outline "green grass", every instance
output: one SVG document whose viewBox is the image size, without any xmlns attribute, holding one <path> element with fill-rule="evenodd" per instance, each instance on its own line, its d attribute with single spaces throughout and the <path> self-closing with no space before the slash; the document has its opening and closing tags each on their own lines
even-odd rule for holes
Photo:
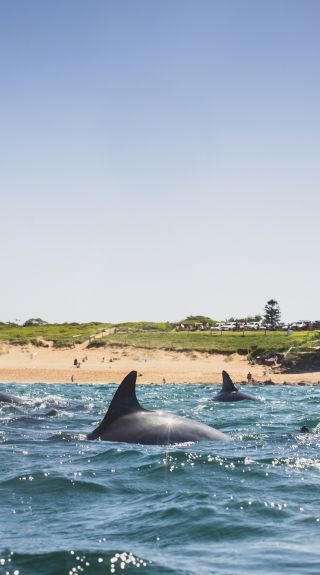
<svg viewBox="0 0 320 575">
<path fill-rule="evenodd" d="M 134 332 L 141 331 L 171 331 L 174 326 L 169 322 L 161 322 L 163 323 L 155 322 L 123 322 L 125 323 L 115 324 L 115 327 L 122 331 L 130 331 Z"/>
<path fill-rule="evenodd" d="M 245 354 L 255 351 L 286 352 L 291 346 L 307 348 L 309 344 L 313 341 L 314 332 L 298 332 L 288 335 L 283 332 L 243 332 L 224 332 L 220 333 L 202 332 L 186 332 L 164 331 L 146 332 L 137 330 L 137 331 L 120 332 L 113 334 L 99 340 L 108 344 L 116 344 L 155 349 L 165 349 L 225 353 L 232 353 L 237 352 Z"/>
<path fill-rule="evenodd" d="M 53 345 L 57 347 L 69 347 L 75 343 L 81 343 L 88 340 L 90 335 L 94 335 L 111 326 L 111 324 L 105 324 L 93 322 L 84 324 L 49 324 L 38 326 L 30 326 L 28 327 L 16 326 L 0 323 L 0 341 L 18 345 L 25 345 L 33 340 L 53 342 Z"/>
</svg>

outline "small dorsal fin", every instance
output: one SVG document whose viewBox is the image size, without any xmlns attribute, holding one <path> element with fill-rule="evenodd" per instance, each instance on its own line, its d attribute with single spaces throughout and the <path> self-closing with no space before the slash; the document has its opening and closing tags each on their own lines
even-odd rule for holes
<svg viewBox="0 0 320 575">
<path fill-rule="evenodd" d="M 232 381 L 229 375 L 226 371 L 223 370 L 222 372 L 223 382 L 222 391 L 227 392 L 229 392 L 238 391 L 237 388 Z"/>
<path fill-rule="evenodd" d="M 131 371 L 123 380 L 116 391 L 111 402 L 107 413 L 111 415 L 112 414 L 117 417 L 125 414 L 125 413 L 142 409 L 136 397 L 136 390 L 135 390 L 137 375 L 137 371 Z"/>
<path fill-rule="evenodd" d="M 118 418 L 121 416 L 128 414 L 134 411 L 143 410 L 136 397 L 135 387 L 137 375 L 137 371 L 131 371 L 123 380 L 116 391 L 111 402 L 107 412 L 104 418 L 97 428 L 93 432 L 88 435 L 88 439 L 95 439 L 99 437 L 105 428 Z"/>
</svg>

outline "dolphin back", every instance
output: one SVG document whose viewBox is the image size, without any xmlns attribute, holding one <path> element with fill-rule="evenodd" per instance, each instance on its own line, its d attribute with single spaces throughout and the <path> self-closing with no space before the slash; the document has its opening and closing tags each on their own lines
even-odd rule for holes
<svg viewBox="0 0 320 575">
<path fill-rule="evenodd" d="M 110 441 L 132 443 L 136 443 L 148 445 L 170 445 L 178 443 L 205 441 L 227 441 L 231 438 L 220 431 L 199 422 L 169 413 L 165 412 L 143 411 L 144 410 L 131 413 L 120 418 L 105 428 L 100 435 L 100 439 L 104 441 Z"/>
<path fill-rule="evenodd" d="M 208 440 L 209 441 L 220 440 L 225 441 L 231 439 L 224 433 L 199 422 L 169 413 L 146 410 L 139 403 L 136 397 L 135 387 L 137 375 L 137 371 L 132 371 L 127 375 L 118 388 L 112 400 L 108 410 L 104 418 L 97 428 L 86 437 L 91 440 L 100 438 L 101 440 L 131 443 L 166 445 L 170 444 Z"/>
<path fill-rule="evenodd" d="M 23 400 L 22 400 L 18 397 L 10 394 L 4 393 L 6 392 L 1 392 L 0 395 L 0 402 L 10 403 L 19 405 L 23 404 Z"/>
</svg>

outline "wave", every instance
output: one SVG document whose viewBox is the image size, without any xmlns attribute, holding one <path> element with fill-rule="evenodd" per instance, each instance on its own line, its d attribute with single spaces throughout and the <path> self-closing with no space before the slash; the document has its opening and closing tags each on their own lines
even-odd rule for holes
<svg viewBox="0 0 320 575">
<path fill-rule="evenodd" d="M 6 550 L 0 554 L 0 564 L 5 568 L 10 568 L 10 573 L 14 573 L 17 571 L 23 575 L 65 575 L 69 574 L 76 575 L 104 575 L 107 573 L 115 573 L 113 574 L 125 573 L 129 575 L 133 573 L 143 573 L 146 575 L 166 575 L 183 573 L 162 565 L 154 561 L 147 560 L 129 551 L 118 550 L 116 548 L 112 550 L 95 552 L 83 550 L 57 551 L 42 553 L 19 553 Z"/>
</svg>

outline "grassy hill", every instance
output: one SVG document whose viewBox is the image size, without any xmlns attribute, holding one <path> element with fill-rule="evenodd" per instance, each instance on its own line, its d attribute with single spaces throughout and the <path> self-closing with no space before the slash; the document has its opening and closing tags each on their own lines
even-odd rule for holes
<svg viewBox="0 0 320 575">
<path fill-rule="evenodd" d="M 183 351 L 193 351 L 228 354 L 237 353 L 247 355 L 252 362 L 264 364 L 268 364 L 271 358 L 277 355 L 278 362 L 284 370 L 299 370 L 320 369 L 320 333 L 313 331 L 299 331 L 289 334 L 283 331 L 233 332 L 214 332 L 208 331 L 186 332 L 177 332 L 169 326 L 158 329 L 154 325 L 154 329 L 144 329 L 143 325 L 127 324 L 118 324 L 116 332 L 92 341 L 89 345 L 91 347 L 107 345 L 119 345 L 139 347 L 153 349 L 159 349 Z"/>
<path fill-rule="evenodd" d="M 55 347 L 70 347 L 75 344 L 82 343 L 90 338 L 89 337 L 103 332 L 103 330 L 109 328 L 113 324 L 108 324 L 94 322 L 90 323 L 80 324 L 75 323 L 53 324 L 37 325 L 24 327 L 10 324 L 0 323 L 0 341 L 6 342 L 15 345 L 27 345 L 29 342 L 39 346 L 45 346 L 45 342 L 52 342 Z"/>
<path fill-rule="evenodd" d="M 0 341 L 16 345 L 25 345 L 29 343 L 40 346 L 46 346 L 50 341 L 55 348 L 68 347 L 88 341 L 88 347 L 97 347 L 111 345 L 133 346 L 142 348 L 229 354 L 236 353 L 247 355 L 251 361 L 262 364 L 267 363 L 276 355 L 283 370 L 320 370 L 320 331 L 299 331 L 289 334 L 283 331 L 275 332 L 268 331 L 228 332 L 199 331 L 193 332 L 176 332 L 172 323 L 138 322 L 128 322 L 114 325 L 109 323 L 92 322 L 84 324 L 71 323 L 36 325 L 25 327 L 0 323 Z"/>
<path fill-rule="evenodd" d="M 118 344 L 157 349 L 181 350 L 211 352 L 231 354 L 237 352 L 243 354 L 254 353 L 255 358 L 262 352 L 268 350 L 272 353 L 285 352 L 292 347 L 308 347 L 314 339 L 314 332 L 298 332 L 288 335 L 284 332 L 232 332 L 212 332 L 208 331 L 190 332 L 177 332 L 173 330 L 147 330 L 130 328 L 125 330 L 118 326 L 119 331 L 91 342 L 90 346 L 97 346 L 107 344 Z"/>
</svg>

